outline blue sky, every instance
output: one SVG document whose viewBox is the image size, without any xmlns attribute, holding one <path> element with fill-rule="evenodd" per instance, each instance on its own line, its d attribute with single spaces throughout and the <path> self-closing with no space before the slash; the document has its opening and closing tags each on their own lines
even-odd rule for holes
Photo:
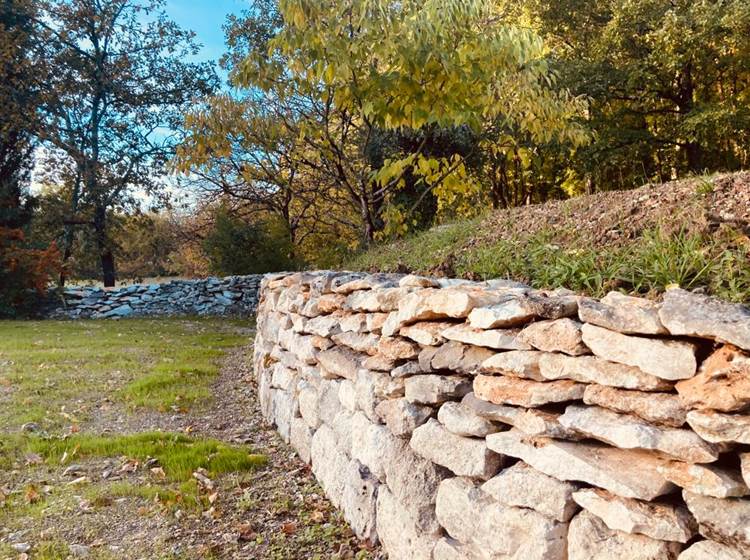
<svg viewBox="0 0 750 560">
<path fill-rule="evenodd" d="M 228 14 L 234 13 L 238 14 L 248 7 L 248 0 L 166 0 L 166 13 L 183 28 L 195 31 L 197 35 L 197 39 L 203 46 L 199 59 L 217 61 L 225 51 L 224 38 L 222 28 Z"/>
</svg>

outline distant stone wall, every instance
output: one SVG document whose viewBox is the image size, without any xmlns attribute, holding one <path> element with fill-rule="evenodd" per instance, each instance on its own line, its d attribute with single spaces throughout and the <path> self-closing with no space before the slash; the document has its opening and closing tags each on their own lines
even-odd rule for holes
<svg viewBox="0 0 750 560">
<path fill-rule="evenodd" d="M 257 305 L 259 288 L 262 276 L 257 275 L 191 280 L 175 280 L 161 284 L 132 285 L 116 289 L 88 288 L 67 288 L 60 294 L 52 296 L 49 304 L 43 314 L 53 318 L 120 318 L 134 316 L 164 316 L 187 315 L 214 316 L 246 316 L 254 313 Z"/>
<path fill-rule="evenodd" d="M 564 291 L 540 292 L 512 282 L 474 283 L 409 276 L 321 272 L 268 276 L 263 280 L 254 361 L 263 414 L 311 467 L 327 494 L 361 538 L 380 541 L 392 560 L 567 560 L 739 560 L 750 555 L 750 309 L 678 289 L 670 290 L 659 303 L 612 293 L 599 302 Z"/>
</svg>

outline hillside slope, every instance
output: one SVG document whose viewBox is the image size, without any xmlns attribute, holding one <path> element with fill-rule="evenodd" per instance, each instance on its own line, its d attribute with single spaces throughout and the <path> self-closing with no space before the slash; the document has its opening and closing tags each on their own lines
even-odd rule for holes
<svg viewBox="0 0 750 560">
<path fill-rule="evenodd" d="M 612 289 L 655 295 L 671 283 L 705 291 L 736 301 L 750 301 L 750 171 L 730 174 L 694 178 L 657 185 L 647 185 L 631 191 L 606 192 L 538 205 L 496 211 L 481 219 L 440 226 L 406 239 L 373 248 L 346 263 L 348 268 L 362 270 L 405 271 L 480 279 L 507 277 L 527 282 L 538 287 L 565 287 L 597 295 Z"/>
</svg>

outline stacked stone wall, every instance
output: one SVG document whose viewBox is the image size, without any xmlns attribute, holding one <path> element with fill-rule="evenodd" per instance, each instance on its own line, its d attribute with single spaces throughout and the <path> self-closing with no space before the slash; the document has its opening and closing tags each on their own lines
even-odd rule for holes
<svg viewBox="0 0 750 560">
<path fill-rule="evenodd" d="M 262 283 L 254 361 L 263 414 L 311 467 L 322 487 L 361 538 L 380 542 L 392 560 L 565 560 L 739 560 L 750 555 L 750 309 L 678 289 L 668 291 L 660 303 L 613 293 L 598 301 L 565 291 L 537 291 L 513 282 L 476 283 L 411 276 L 320 272 L 267 276 Z"/>
<path fill-rule="evenodd" d="M 133 316 L 165 316 L 188 315 L 213 316 L 250 316 L 255 312 L 262 275 L 219 277 L 192 280 L 173 280 L 165 283 L 132 285 L 114 289 L 105 289 L 93 287 L 66 288 L 60 294 L 53 291 L 40 314 L 53 318 L 119 318 Z"/>
</svg>

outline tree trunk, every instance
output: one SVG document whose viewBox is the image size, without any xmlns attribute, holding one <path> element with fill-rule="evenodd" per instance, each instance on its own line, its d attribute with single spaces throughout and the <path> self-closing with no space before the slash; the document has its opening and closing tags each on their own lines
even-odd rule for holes
<svg viewBox="0 0 750 560">
<path fill-rule="evenodd" d="M 106 208 L 98 206 L 95 212 L 94 225 L 96 241 L 101 263 L 102 279 L 105 287 L 114 287 L 116 280 L 114 255 L 111 249 L 107 235 L 106 224 Z"/>
</svg>

